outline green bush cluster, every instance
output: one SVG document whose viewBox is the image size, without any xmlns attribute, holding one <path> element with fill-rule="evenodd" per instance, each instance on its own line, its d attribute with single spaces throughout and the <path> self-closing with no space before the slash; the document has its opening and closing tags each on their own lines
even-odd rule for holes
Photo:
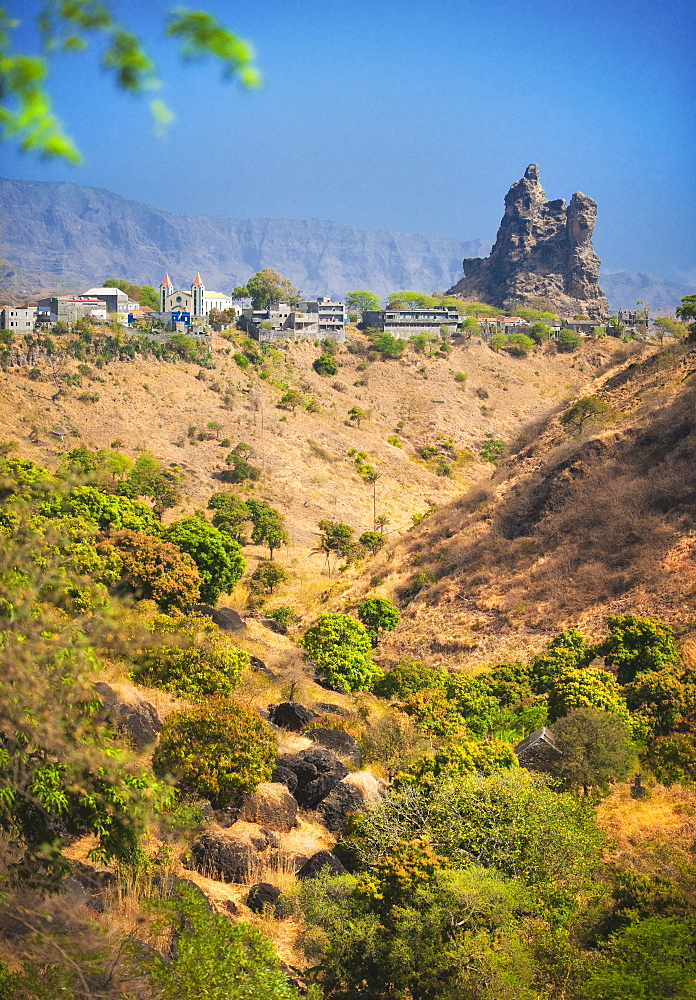
<svg viewBox="0 0 696 1000">
<path fill-rule="evenodd" d="M 236 649 L 208 617 L 201 615 L 160 615 L 149 624 L 153 644 L 143 649 L 134 657 L 131 675 L 136 682 L 145 686 L 159 687 L 185 699 L 197 701 L 210 697 L 226 697 L 239 685 L 244 668 L 249 666 L 249 656 L 246 652 Z"/>
<path fill-rule="evenodd" d="M 166 719 L 153 760 L 153 769 L 158 776 L 172 776 L 181 793 L 207 798 L 215 807 L 221 808 L 238 800 L 240 793 L 253 791 L 260 782 L 269 780 L 277 755 L 276 739 L 269 727 L 253 712 L 241 705 L 228 700 L 211 700 L 199 707 L 173 713 Z"/>
</svg>

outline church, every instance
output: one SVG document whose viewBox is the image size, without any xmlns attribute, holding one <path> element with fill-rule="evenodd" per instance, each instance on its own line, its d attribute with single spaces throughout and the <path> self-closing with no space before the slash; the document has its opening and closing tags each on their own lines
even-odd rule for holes
<svg viewBox="0 0 696 1000">
<path fill-rule="evenodd" d="M 167 272 L 160 285 L 160 313 L 180 312 L 190 313 L 191 318 L 205 319 L 212 309 L 224 310 L 235 307 L 234 301 L 231 297 L 215 291 L 206 291 L 199 273 L 197 272 L 193 281 L 190 292 L 183 290 L 175 290 Z"/>
</svg>

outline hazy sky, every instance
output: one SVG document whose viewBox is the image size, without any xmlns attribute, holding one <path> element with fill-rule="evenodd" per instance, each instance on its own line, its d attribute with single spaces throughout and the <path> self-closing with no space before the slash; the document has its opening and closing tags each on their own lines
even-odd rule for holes
<svg viewBox="0 0 696 1000">
<path fill-rule="evenodd" d="M 207 8 L 254 45 L 265 86 L 249 94 L 221 81 L 219 71 L 208 63 L 181 66 L 159 27 L 168 5 L 160 0 L 122 0 L 113 4 L 123 22 L 147 38 L 165 82 L 161 95 L 178 115 L 165 138 L 154 136 L 146 103 L 117 93 L 97 67 L 97 51 L 54 58 L 51 77 L 55 106 L 86 157 L 82 167 L 40 162 L 6 148 L 0 154 L 0 174 L 14 178 L 72 181 L 102 187 L 179 214 L 213 214 L 231 217 L 323 218 L 374 229 L 382 227 L 468 239 L 494 239 L 506 190 L 532 160 L 540 164 L 542 183 L 551 199 L 583 191 L 600 203 L 594 243 L 606 270 L 637 270 L 696 283 L 696 3 L 692 0 L 269 0 L 258 2 L 190 0 L 190 6 Z M 36 0 L 9 0 L 9 9 L 29 27 Z M 22 28 L 17 39 L 28 44 L 33 36 Z"/>
</svg>

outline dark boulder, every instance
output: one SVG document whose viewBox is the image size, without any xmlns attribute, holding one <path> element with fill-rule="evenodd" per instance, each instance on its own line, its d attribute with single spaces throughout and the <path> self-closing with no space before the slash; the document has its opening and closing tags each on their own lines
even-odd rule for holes
<svg viewBox="0 0 696 1000">
<path fill-rule="evenodd" d="M 271 777 L 272 783 L 279 783 L 284 784 L 292 794 L 298 786 L 298 778 L 296 773 L 292 770 L 281 765 L 276 765 Z"/>
<path fill-rule="evenodd" d="M 289 832 L 297 825 L 297 802 L 284 783 L 269 782 L 260 783 L 256 790 L 245 798 L 241 813 L 241 819 L 276 831 Z"/>
<path fill-rule="evenodd" d="M 206 831 L 191 845 L 191 858 L 187 865 L 207 877 L 233 883 L 243 883 L 256 868 L 258 861 L 257 852 L 252 845 L 223 832 Z"/>
<path fill-rule="evenodd" d="M 317 877 L 323 871 L 327 871 L 331 875 L 341 875 L 346 873 L 346 869 L 337 857 L 329 851 L 320 851 L 309 859 L 297 873 L 297 878 L 301 880 Z"/>
<path fill-rule="evenodd" d="M 134 693 L 129 692 L 127 699 L 105 682 L 99 682 L 94 685 L 96 691 L 103 703 L 99 716 L 100 720 L 105 721 L 127 735 L 135 749 L 140 750 L 156 742 L 163 725 L 154 706 Z"/>
<path fill-rule="evenodd" d="M 317 717 L 316 713 L 311 709 L 296 702 L 291 701 L 273 705 L 269 705 L 270 721 L 280 727 L 291 731 L 298 732 L 306 725 Z"/>
<path fill-rule="evenodd" d="M 332 703 L 327 703 L 319 702 L 317 705 L 317 709 L 323 714 L 345 716 L 351 715 L 350 714 L 349 710 L 339 705 Z"/>
<path fill-rule="evenodd" d="M 339 780 L 345 777 L 348 772 L 344 764 L 338 759 L 336 755 L 329 750 L 318 748 L 309 748 L 302 751 L 297 755 L 304 761 L 314 766 L 319 774 L 326 773 L 336 773 L 340 775 Z"/>
<path fill-rule="evenodd" d="M 270 630 L 278 634 L 286 635 L 288 631 L 287 625 L 270 617 L 265 617 L 260 619 L 261 624 Z"/>
<path fill-rule="evenodd" d="M 307 761 L 299 754 L 287 754 L 277 757 L 276 771 L 281 769 L 291 771 L 295 776 L 296 780 L 295 787 L 299 785 L 304 785 L 315 779 L 318 775 L 318 770 L 312 763 Z"/>
<path fill-rule="evenodd" d="M 340 775 L 336 772 L 326 772 L 321 774 L 313 781 L 303 786 L 299 786 L 295 791 L 294 795 L 299 805 L 306 809 L 314 809 L 334 789 L 341 779 Z"/>
<path fill-rule="evenodd" d="M 222 631 L 229 632 L 238 632 L 244 630 L 246 626 L 244 621 L 241 617 L 238 612 L 230 608 L 216 608 L 203 604 L 197 604 L 192 606 L 192 611 L 210 617 L 213 621 Z"/>
<path fill-rule="evenodd" d="M 386 793 L 387 784 L 368 772 L 359 772 L 347 776 L 344 780 L 340 781 L 318 807 L 323 824 L 331 831 L 340 832 L 344 830 L 348 816 L 352 813 L 362 811 L 380 801 Z"/>
<path fill-rule="evenodd" d="M 362 767 L 362 757 L 360 747 L 356 739 L 345 731 L 340 729 L 323 728 L 307 729 L 304 735 L 320 747 L 331 751 L 340 758 L 357 768 Z"/>
<path fill-rule="evenodd" d="M 274 907 L 281 894 L 281 890 L 269 883 L 262 882 L 253 885 L 249 892 L 246 901 L 247 906 L 255 913 L 261 914 L 266 906 Z"/>
</svg>

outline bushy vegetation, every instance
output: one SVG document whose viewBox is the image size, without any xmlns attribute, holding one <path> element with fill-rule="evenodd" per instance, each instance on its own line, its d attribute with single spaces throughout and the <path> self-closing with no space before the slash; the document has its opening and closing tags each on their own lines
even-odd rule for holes
<svg viewBox="0 0 696 1000">
<path fill-rule="evenodd" d="M 315 626 L 308 628 L 300 641 L 311 661 L 315 663 L 326 680 L 332 685 L 351 691 L 366 690 L 382 673 L 371 658 L 372 644 L 370 634 L 364 626 L 349 615 L 337 614 L 323 614 Z"/>
<path fill-rule="evenodd" d="M 156 774 L 163 776 L 171 775 L 182 793 L 207 798 L 217 807 L 223 807 L 237 800 L 241 792 L 253 791 L 259 782 L 269 780 L 277 754 L 275 735 L 257 715 L 240 704 L 230 701 L 212 700 L 200 707 L 172 713 L 166 721 L 153 760 L 153 768 Z"/>
<path fill-rule="evenodd" d="M 149 623 L 150 644 L 134 657 L 131 677 L 144 686 L 159 687 L 183 698 L 196 701 L 210 697 L 223 697 L 228 695 L 238 686 L 243 670 L 250 663 L 248 654 L 235 648 L 210 619 L 202 615 L 192 615 L 185 618 L 179 615 L 160 615 Z"/>
</svg>

